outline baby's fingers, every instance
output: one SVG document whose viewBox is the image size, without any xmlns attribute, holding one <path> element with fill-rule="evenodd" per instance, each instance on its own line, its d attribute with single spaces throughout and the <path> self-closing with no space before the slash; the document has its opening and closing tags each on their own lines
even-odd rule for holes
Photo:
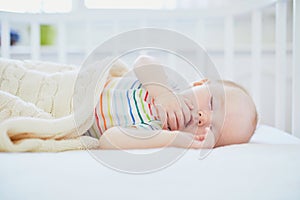
<svg viewBox="0 0 300 200">
<path fill-rule="evenodd" d="M 176 116 L 174 112 L 168 112 L 167 115 L 169 128 L 172 130 L 178 130 L 177 127 L 177 123 Z"/>
<path fill-rule="evenodd" d="M 190 110 L 185 103 L 184 105 L 183 103 L 182 107 L 182 111 L 184 119 L 183 120 L 184 125 L 185 127 L 187 123 L 191 120 L 192 116 L 192 114 Z"/>
<path fill-rule="evenodd" d="M 181 130 L 185 127 L 185 123 L 183 122 L 185 122 L 185 118 L 182 112 L 180 111 L 176 111 L 175 113 L 177 121 L 179 131 L 180 130 Z"/>
<path fill-rule="evenodd" d="M 166 111 L 165 110 L 162 106 L 158 105 L 156 106 L 156 110 L 158 114 L 160 120 L 162 124 L 162 128 L 165 130 L 168 129 L 168 124 Z"/>
<path fill-rule="evenodd" d="M 191 111 L 192 110 L 194 109 L 194 106 L 191 100 L 186 98 L 184 98 L 184 102 L 188 107 Z"/>
</svg>

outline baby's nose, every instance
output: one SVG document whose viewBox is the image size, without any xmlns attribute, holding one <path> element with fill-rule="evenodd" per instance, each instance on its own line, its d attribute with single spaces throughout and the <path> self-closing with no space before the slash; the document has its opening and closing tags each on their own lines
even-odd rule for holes
<svg viewBox="0 0 300 200">
<path fill-rule="evenodd" d="M 200 126 L 200 127 L 208 124 L 210 120 L 209 121 L 209 116 L 204 112 L 203 111 L 199 111 L 198 114 L 199 119 L 198 120 L 198 126 Z"/>
</svg>

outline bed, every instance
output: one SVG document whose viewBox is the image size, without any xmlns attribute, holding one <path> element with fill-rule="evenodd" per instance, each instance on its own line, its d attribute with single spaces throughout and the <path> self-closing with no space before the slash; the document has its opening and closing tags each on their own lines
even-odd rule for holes
<svg viewBox="0 0 300 200">
<path fill-rule="evenodd" d="M 109 157 L 122 160 L 118 151 L 95 150 L 91 151 L 69 151 L 57 153 L 0 153 L 0 199 L 139 199 L 181 199 L 185 198 L 226 199 L 300 199 L 300 108 L 300 92 L 298 87 L 300 83 L 300 39 L 300 5 L 298 1 L 278 0 L 268 0 L 258 1 L 252 0 L 249 4 L 233 6 L 229 9 L 195 10 L 190 12 L 180 11 L 159 11 L 155 10 L 135 11 L 104 10 L 98 13 L 94 11 L 68 14 L 23 14 L 0 12 L 1 30 L 1 58 L 42 60 L 79 65 L 94 47 L 91 32 L 101 35 L 105 39 L 114 34 L 135 28 L 146 27 L 169 28 L 185 33 L 191 33 L 190 37 L 206 46 L 205 36 L 210 26 L 210 19 L 223 27 L 222 33 L 224 41 L 215 40 L 225 46 L 207 46 L 207 50 L 225 77 L 243 83 L 253 96 L 259 111 L 261 122 L 250 143 L 216 148 L 200 159 L 200 150 L 188 150 L 177 160 L 164 168 L 146 173 L 136 174 L 120 172 L 102 164 L 93 155 L 99 154 Z M 10 46 L 10 28 L 17 24 L 24 24 L 30 28 L 28 45 Z M 57 29 L 57 42 L 55 46 L 46 47 L 40 45 L 40 24 L 54 25 Z M 251 39 L 249 45 L 234 45 L 239 39 L 235 34 L 239 19 L 247 16 Z M 269 46 L 262 43 L 264 29 L 263 22 L 269 18 L 264 18 L 272 9 L 271 17 L 274 21 L 274 40 Z M 87 40 L 74 47 L 68 43 L 70 31 L 78 38 L 78 30 Z M 147 154 L 158 149 L 130 150 L 132 154 Z M 293 11 L 293 25 L 287 19 L 291 7 Z M 241 64 L 248 63 L 246 73 L 241 73 Z M 169 148 L 167 152 L 176 153 L 179 149 Z M 130 163 L 138 166 L 140 163 Z M 81 31 L 77 27 L 84 27 Z M 288 34 L 290 39 L 286 40 Z"/>
<path fill-rule="evenodd" d="M 0 153 L 1 162 L 0 169 L 0 199 L 291 199 L 299 200 L 300 192 L 299 188 L 300 184 L 300 140 L 287 133 L 269 126 L 261 125 L 251 140 L 250 144 L 233 145 L 214 149 L 206 158 L 199 160 L 199 150 L 189 150 L 175 163 L 165 168 L 152 173 L 147 173 L 136 175 L 118 172 L 99 163 L 85 151 L 72 151 L 60 153 Z M 119 154 L 114 151 L 101 151 L 113 157 Z M 174 148 L 169 151 L 176 151 Z"/>
</svg>

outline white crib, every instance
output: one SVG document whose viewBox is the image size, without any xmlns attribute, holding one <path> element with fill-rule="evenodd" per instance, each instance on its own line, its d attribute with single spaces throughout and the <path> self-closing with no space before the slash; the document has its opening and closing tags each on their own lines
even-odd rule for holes
<svg viewBox="0 0 300 200">
<path fill-rule="evenodd" d="M 233 5 L 228 9 L 188 10 L 83 10 L 66 14 L 23 14 L 0 12 L 1 30 L 1 57 L 6 58 L 43 60 L 67 63 L 80 64 L 88 53 L 96 46 L 110 37 L 121 32 L 137 28 L 148 27 L 168 28 L 184 33 L 207 48 L 208 52 L 225 78 L 233 79 L 246 87 L 253 96 L 261 116 L 262 122 L 290 132 L 300 138 L 300 92 L 299 88 L 300 82 L 300 2 L 296 0 L 292 1 L 286 0 L 262 0 L 238 5 Z M 56 43 L 51 46 L 41 46 L 40 41 L 41 36 L 40 29 L 41 24 L 53 25 L 57 31 Z M 14 46 L 10 46 L 10 29 L 21 26 L 28 27 L 28 42 Z M 247 35 L 248 41 L 241 42 L 240 33 Z M 266 31 L 266 26 L 270 22 L 274 24 Z M 267 40 L 270 35 L 274 36 L 274 40 Z M 267 45 L 263 43 L 264 39 L 268 41 Z M 240 26 L 247 27 L 240 30 Z"/>
</svg>

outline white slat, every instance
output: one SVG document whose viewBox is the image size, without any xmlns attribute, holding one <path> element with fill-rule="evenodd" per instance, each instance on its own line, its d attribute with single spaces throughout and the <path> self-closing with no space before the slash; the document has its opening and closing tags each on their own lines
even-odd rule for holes
<svg viewBox="0 0 300 200">
<path fill-rule="evenodd" d="M 10 29 L 9 22 L 7 20 L 3 19 L 2 21 L 1 19 L 1 57 L 6 58 L 10 58 Z"/>
<path fill-rule="evenodd" d="M 202 19 L 198 19 L 196 25 L 196 41 L 201 45 L 203 45 L 203 43 L 205 36 L 205 27 L 204 20 Z"/>
<path fill-rule="evenodd" d="M 88 21 L 86 21 L 85 24 L 85 35 L 84 33 L 85 39 L 85 57 L 86 57 L 92 52 L 93 48 L 92 37 L 93 39 L 92 34 L 92 22 Z"/>
<path fill-rule="evenodd" d="M 251 33 L 252 39 L 251 53 L 252 55 L 252 96 L 259 111 L 260 109 L 260 97 L 261 77 L 261 72 L 262 74 L 261 65 L 261 52 L 262 47 L 261 43 L 262 39 L 262 17 L 261 12 L 262 11 L 258 10 L 253 12 L 251 18 L 252 22 L 252 35 Z"/>
<path fill-rule="evenodd" d="M 285 130 L 286 98 L 286 70 L 287 65 L 286 60 L 287 60 L 286 53 L 286 34 L 287 8 L 286 1 L 278 1 L 276 4 L 276 54 L 275 87 L 275 126 L 280 129 Z"/>
<path fill-rule="evenodd" d="M 112 21 L 113 25 L 112 35 L 115 35 L 120 34 L 120 28 L 121 24 L 120 24 L 119 20 L 114 20 Z M 119 50 L 118 46 L 114 46 L 117 44 L 115 43 L 114 42 L 113 51 L 113 55 L 115 56 L 119 54 Z"/>
<path fill-rule="evenodd" d="M 228 16 L 225 18 L 224 37 L 224 49 L 225 67 L 223 71 L 223 77 L 226 79 L 233 79 L 234 77 L 234 65 L 233 67 L 234 61 L 234 20 L 233 16 Z"/>
<path fill-rule="evenodd" d="M 298 0 L 294 0 L 293 3 L 294 8 L 293 17 L 293 62 L 292 91 L 293 96 L 292 97 L 292 134 L 300 138 L 300 88 L 299 90 L 300 82 L 300 37 L 299 39 L 300 31 L 300 3 Z"/>
<path fill-rule="evenodd" d="M 31 38 L 31 59 L 34 60 L 38 60 L 40 57 L 40 25 L 37 21 L 33 21 L 30 26 L 31 28 L 30 36 Z"/>
<path fill-rule="evenodd" d="M 58 58 L 59 62 L 64 63 L 66 63 L 66 59 L 67 51 L 65 42 L 66 40 L 66 30 L 65 23 L 63 22 L 59 22 L 57 26 L 58 28 L 58 41 L 57 39 L 58 45 L 57 44 L 58 52 Z"/>
</svg>

